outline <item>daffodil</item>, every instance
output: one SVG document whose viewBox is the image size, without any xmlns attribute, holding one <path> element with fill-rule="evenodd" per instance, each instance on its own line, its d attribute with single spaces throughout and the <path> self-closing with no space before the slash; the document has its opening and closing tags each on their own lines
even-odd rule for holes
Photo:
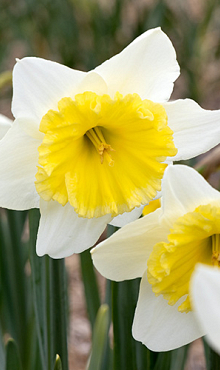
<svg viewBox="0 0 220 370">
<path fill-rule="evenodd" d="M 189 289 L 191 277 L 198 262 L 219 267 L 220 263 L 220 193 L 209 185 L 196 171 L 189 167 L 181 165 L 171 165 L 166 169 L 162 185 L 161 207 L 140 219 L 125 226 L 91 251 L 94 264 L 101 274 L 110 279 L 119 281 L 141 277 L 140 290 L 133 325 L 133 335 L 135 339 L 142 342 L 153 351 L 166 351 L 182 346 L 205 334 L 198 324 L 192 305 L 191 295 Z"/>
<path fill-rule="evenodd" d="M 151 213 L 157 209 L 161 207 L 161 202 L 160 198 L 156 199 L 155 199 L 148 203 L 144 208 L 142 212 L 142 215 L 145 216 L 150 213 Z"/>
<path fill-rule="evenodd" d="M 13 121 L 4 115 L 0 114 L 0 139 L 2 139 L 10 128 L 11 128 Z"/>
<path fill-rule="evenodd" d="M 0 206 L 13 209 L 21 210 L 39 207 L 41 215 L 37 241 L 37 252 L 40 256 L 46 253 L 55 258 L 65 257 L 75 252 L 81 252 L 95 243 L 107 224 L 112 221 L 116 225 L 120 226 L 138 217 L 142 211 L 142 207 L 155 197 L 161 189 L 161 182 L 166 166 L 174 160 L 186 159 L 204 152 L 220 142 L 220 111 L 205 111 L 192 100 L 179 100 L 168 103 L 173 87 L 173 83 L 180 73 L 175 51 L 169 39 L 159 28 L 146 32 L 135 40 L 119 54 L 87 73 L 71 69 L 57 63 L 37 58 L 26 58 L 17 61 L 13 73 L 13 92 L 12 111 L 16 119 L 12 127 L 2 141 L 0 147 Z"/>
<path fill-rule="evenodd" d="M 212 267 L 202 264 L 198 264 L 195 269 L 190 282 L 190 294 L 192 298 L 192 305 L 196 315 L 197 319 L 202 331 L 206 334 L 206 339 L 210 345 L 216 352 L 220 354 L 220 317 L 219 313 L 220 305 L 220 271 L 217 267 Z"/>
</svg>

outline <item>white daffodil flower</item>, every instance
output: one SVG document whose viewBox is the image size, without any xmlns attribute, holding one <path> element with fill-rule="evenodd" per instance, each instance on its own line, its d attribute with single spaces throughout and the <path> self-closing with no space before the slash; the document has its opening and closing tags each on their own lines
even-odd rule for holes
<svg viewBox="0 0 220 370">
<path fill-rule="evenodd" d="M 49 254 L 53 258 L 65 257 L 75 252 L 80 252 L 94 244 L 109 222 L 120 226 L 138 217 L 141 213 L 143 206 L 156 196 L 161 187 L 161 182 L 166 165 L 174 160 L 187 159 L 206 151 L 220 142 L 220 111 L 207 111 L 198 106 L 194 101 L 186 99 L 168 103 L 173 87 L 173 83 L 179 75 L 179 68 L 174 49 L 169 38 L 158 28 L 146 32 L 135 40 L 120 53 L 88 73 L 74 70 L 53 62 L 37 58 L 25 58 L 17 62 L 13 74 L 13 92 L 12 111 L 16 119 L 12 127 L 0 144 L 0 206 L 12 209 L 21 210 L 40 207 L 41 217 L 37 241 L 37 255 Z"/>
<path fill-rule="evenodd" d="M 167 351 L 184 345 L 205 334 L 198 324 L 191 306 L 191 297 L 189 293 L 189 286 L 190 278 L 198 262 L 209 264 L 219 265 L 220 255 L 220 193 L 209 185 L 196 171 L 189 167 L 181 165 L 171 165 L 166 169 L 162 184 L 162 190 L 161 207 L 143 217 L 125 226 L 105 241 L 92 250 L 92 258 L 95 266 L 102 275 L 112 280 L 119 281 L 141 277 L 140 291 L 133 324 L 133 335 L 135 339 L 142 342 L 153 351 Z"/>
<path fill-rule="evenodd" d="M 0 140 L 4 137 L 8 130 L 11 128 L 13 121 L 11 120 L 7 117 L 1 114 L 0 115 Z"/>
<path fill-rule="evenodd" d="M 192 301 L 193 310 L 194 310 L 200 326 L 203 332 L 207 334 L 206 339 L 209 344 L 216 352 L 220 354 L 220 312 L 219 314 L 220 306 L 220 269 L 202 264 L 197 264 L 197 265 L 191 279 L 190 284 L 190 294 Z"/>
</svg>

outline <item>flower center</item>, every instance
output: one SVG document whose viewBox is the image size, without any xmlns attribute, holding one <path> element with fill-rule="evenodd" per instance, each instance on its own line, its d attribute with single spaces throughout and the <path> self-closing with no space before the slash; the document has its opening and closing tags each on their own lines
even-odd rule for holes
<svg viewBox="0 0 220 370">
<path fill-rule="evenodd" d="M 163 242 L 155 245 L 148 261 L 148 280 L 152 287 L 153 292 L 157 295 L 162 294 L 164 298 L 168 300 L 168 304 L 174 305 L 181 299 L 182 302 L 178 308 L 179 312 L 187 312 L 191 310 L 189 291 L 189 285 L 190 279 L 195 267 L 198 262 L 210 265 L 220 266 L 220 208 L 213 205 L 201 206 L 179 218 L 174 224 L 168 239 L 169 242 Z"/>
<path fill-rule="evenodd" d="M 109 166 L 113 166 L 114 165 L 114 161 L 111 157 L 109 153 L 110 151 L 114 151 L 114 149 L 112 149 L 111 145 L 107 144 L 102 133 L 101 129 L 98 127 L 94 127 L 86 132 L 87 137 L 88 137 L 96 149 L 100 157 L 101 164 L 103 164 L 104 158 L 108 162 Z"/>
<path fill-rule="evenodd" d="M 49 110 L 42 119 L 40 125 L 40 131 L 45 134 L 42 143 L 39 147 L 39 164 L 35 184 L 38 194 L 46 201 L 55 200 L 64 206 L 68 202 L 79 216 L 88 218 L 95 217 L 100 217 L 107 214 L 114 216 L 131 210 L 152 200 L 161 189 L 161 182 L 167 164 L 164 163 L 167 157 L 175 156 L 177 152 L 173 142 L 173 132 L 168 126 L 166 112 L 162 105 L 147 100 L 143 100 L 136 94 L 129 94 L 124 97 L 118 92 L 113 99 L 107 95 L 99 95 L 88 91 L 81 94 L 77 94 L 73 100 L 68 97 L 61 99 L 58 103 L 58 110 Z"/>
</svg>

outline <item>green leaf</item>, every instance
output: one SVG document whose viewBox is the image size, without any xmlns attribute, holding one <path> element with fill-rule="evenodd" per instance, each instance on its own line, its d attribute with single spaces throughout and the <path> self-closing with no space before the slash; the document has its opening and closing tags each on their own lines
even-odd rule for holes
<svg viewBox="0 0 220 370">
<path fill-rule="evenodd" d="M 203 341 L 204 351 L 205 357 L 207 370 L 211 370 L 210 355 L 210 348 L 208 344 L 207 343 L 203 337 Z"/>
<path fill-rule="evenodd" d="M 131 334 L 131 330 L 133 319 L 134 312 L 135 308 L 135 303 L 133 302 L 134 296 L 134 281 L 124 281 L 122 282 L 112 282 L 112 309 L 113 331 L 114 336 L 113 357 L 113 369 L 116 370 L 128 370 L 126 369 L 134 370 L 136 366 L 135 351 L 135 342 Z"/>
<path fill-rule="evenodd" d="M 185 366 L 185 364 L 187 357 L 187 353 L 189 346 L 187 345 L 171 351 L 170 351 L 158 353 L 158 356 L 154 370 L 174 370 L 178 369 L 179 370 L 183 370 Z"/>
<path fill-rule="evenodd" d="M 113 359 L 113 370 L 149 370 L 151 369 L 150 365 L 151 353 L 148 349 L 141 344 L 135 341 L 132 336 L 132 326 L 134 314 L 138 296 L 140 279 L 134 279 L 134 280 L 119 282 L 112 282 L 112 308 L 113 330 L 114 336 Z"/>
<path fill-rule="evenodd" d="M 136 359 L 137 369 L 140 370 L 153 370 L 154 366 L 158 356 L 158 353 L 153 352 L 151 351 L 145 346 L 140 342 L 135 341 L 136 353 Z"/>
<path fill-rule="evenodd" d="M 205 349 L 205 355 L 207 370 L 219 370 L 220 368 L 220 358 L 219 354 L 216 353 L 207 343 L 203 337 L 204 351 Z"/>
<path fill-rule="evenodd" d="M 23 366 L 26 367 L 28 359 L 29 338 L 28 334 L 32 311 L 32 307 L 30 304 L 30 298 L 31 294 L 30 290 L 29 277 L 25 270 L 28 257 L 28 252 L 26 246 L 22 240 L 22 234 L 27 213 L 25 212 L 2 210 L 1 212 L 0 225 L 0 320 L 3 333 L 7 333 L 15 339 L 19 352 Z"/>
<path fill-rule="evenodd" d="M 91 251 L 87 250 L 80 254 L 81 266 L 82 278 L 84 286 L 84 288 L 88 314 L 91 325 L 93 327 L 95 322 L 96 316 L 101 303 L 100 302 L 99 290 L 98 289 L 97 281 L 91 257 L 90 252 Z"/>
<path fill-rule="evenodd" d="M 39 350 L 39 344 L 36 329 L 36 325 L 34 313 L 32 310 L 31 318 L 31 322 L 29 326 L 27 335 L 28 345 L 26 345 L 26 358 L 25 365 L 23 366 L 25 370 L 43 370 L 41 358 Z"/>
<path fill-rule="evenodd" d="M 104 351 L 108 336 L 109 326 L 110 317 L 109 316 L 109 309 L 108 305 L 104 304 L 99 308 L 94 326 L 93 332 L 92 347 L 91 354 L 88 367 L 87 366 L 87 370 L 94 370 L 92 369 L 100 370 L 101 368 L 102 360 L 104 355 Z"/>
<path fill-rule="evenodd" d="M 163 352 L 159 353 L 154 370 L 170 370 L 172 354 L 171 351 L 167 351 L 169 352 Z M 179 366 L 178 369 L 179 370 Z"/>
<path fill-rule="evenodd" d="M 0 326 L 0 363 L 3 369 L 5 369 L 5 348 L 3 344 L 3 340 L 1 328 Z"/>
<path fill-rule="evenodd" d="M 101 367 L 101 370 L 112 370 L 113 364 L 113 352 L 110 346 L 110 339 L 108 335 L 107 338 L 105 346 L 103 351 L 103 355 Z M 106 279 L 105 303 L 106 304 L 107 304 L 109 308 L 109 312 L 113 311 L 112 310 L 111 305 L 111 281 Z M 111 322 L 111 316 L 109 313 L 108 330 L 109 332 L 109 330 Z"/>
<path fill-rule="evenodd" d="M 176 370 L 176 369 L 180 370 L 184 370 L 185 366 L 185 363 L 187 359 L 187 355 L 189 347 L 189 345 L 186 345 L 172 351 L 171 364 L 170 370 Z"/>
<path fill-rule="evenodd" d="M 20 359 L 16 343 L 15 342 L 13 339 L 9 339 L 6 345 L 6 370 L 22 370 L 21 362 Z"/>
<path fill-rule="evenodd" d="M 43 270 L 43 259 L 38 258 L 35 251 L 36 247 L 36 241 L 40 215 L 39 210 L 34 209 L 29 212 L 29 223 L 30 233 L 29 252 L 31 268 L 31 274 L 33 297 L 34 309 L 36 322 L 36 326 L 38 337 L 39 347 L 42 365 L 43 368 L 46 369 L 48 364 L 47 355 L 46 326 L 46 314 L 45 309 L 46 303 L 46 299 L 43 293 L 45 286 L 45 274 Z"/>
<path fill-rule="evenodd" d="M 36 248 L 36 239 L 39 221 L 39 211 L 34 209 L 30 211 L 29 215 L 30 225 L 30 254 L 31 272 L 33 295 L 34 307 L 40 352 L 43 369 L 48 370 L 54 370 L 54 364 L 57 352 L 61 356 L 63 365 L 66 370 L 68 369 L 67 339 L 67 296 L 66 275 L 64 259 L 58 260 L 54 260 L 46 256 L 42 257 L 38 257 L 35 252 Z"/>
<path fill-rule="evenodd" d="M 66 280 L 65 259 L 55 260 L 49 258 L 50 280 L 50 288 L 48 297 L 50 308 L 51 334 L 53 341 L 53 351 L 59 354 L 62 359 L 62 364 L 64 369 L 68 370 L 68 361 L 67 338 L 67 312 L 68 314 L 67 305 L 67 284 Z"/>
</svg>

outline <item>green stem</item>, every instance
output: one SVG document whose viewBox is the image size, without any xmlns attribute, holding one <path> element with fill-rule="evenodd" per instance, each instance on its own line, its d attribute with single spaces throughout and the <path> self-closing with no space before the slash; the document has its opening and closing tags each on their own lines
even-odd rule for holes
<svg viewBox="0 0 220 370">
<path fill-rule="evenodd" d="M 51 302 L 52 296 L 51 298 L 50 279 L 50 263 L 49 258 L 50 257 L 47 256 L 43 257 L 43 258 L 45 273 L 45 303 L 46 315 L 45 319 L 46 323 L 45 340 L 47 344 L 47 352 L 48 370 L 52 370 L 53 368 L 53 364 L 55 361 L 55 357 L 52 355 L 55 355 L 53 345 L 53 318 L 51 314 L 52 313 L 53 315 L 53 312 L 51 312 Z"/>
<path fill-rule="evenodd" d="M 46 256 L 39 258 L 36 254 L 36 240 L 39 221 L 39 210 L 31 210 L 29 215 L 30 223 L 30 257 L 34 307 L 36 320 L 36 324 L 38 336 L 42 365 L 43 369 L 48 370 L 53 370 L 56 356 L 58 353 L 62 361 L 63 368 L 68 370 L 67 336 L 67 304 L 66 306 L 67 298 L 66 276 L 64 260 L 52 260 L 50 257 Z"/>
<path fill-rule="evenodd" d="M 112 349 L 111 349 L 109 337 L 107 337 L 107 338 L 104 349 L 103 358 L 101 366 L 101 370 L 108 370 L 112 369 Z M 111 313 L 111 281 L 106 279 L 105 301 L 109 308 L 109 312 Z M 108 328 L 108 332 L 110 327 L 111 322 L 111 318 L 109 314 Z"/>
<path fill-rule="evenodd" d="M 133 318 L 137 299 L 139 284 L 139 280 L 133 280 L 129 281 L 117 282 L 112 282 L 112 313 L 113 325 L 114 341 L 113 364 L 113 370 L 132 370 L 137 369 L 136 364 L 136 350 L 135 348 L 136 344 L 132 336 L 131 330 L 132 326 Z"/>
<path fill-rule="evenodd" d="M 157 359 L 157 354 L 149 350 L 142 344 L 134 340 L 132 336 L 132 327 L 138 296 L 140 279 L 136 279 L 132 280 L 120 282 L 112 282 L 112 314 L 114 338 L 113 355 L 113 370 L 153 370 Z"/>
<path fill-rule="evenodd" d="M 58 354 L 62 361 L 63 369 L 68 369 L 68 361 L 67 338 L 67 287 L 66 276 L 65 263 L 64 259 L 58 260 L 54 260 L 50 258 L 49 260 L 50 276 L 50 290 L 51 298 L 50 303 L 51 305 L 50 310 L 51 318 L 53 319 L 51 325 L 53 330 L 52 335 L 54 339 L 54 346 L 53 353 Z"/>
<path fill-rule="evenodd" d="M 29 294 L 27 282 L 27 277 L 25 274 L 25 266 L 28 256 L 25 246 L 21 240 L 25 218 L 25 214 L 26 213 L 6 210 L 1 210 L 0 229 L 0 285 L 1 287 L 0 318 L 3 331 L 9 333 L 16 341 L 23 365 L 25 365 L 27 356 L 26 357 L 27 334 L 29 322 L 29 307 L 28 302 Z"/>
<path fill-rule="evenodd" d="M 35 251 L 36 247 L 36 241 L 40 215 L 39 210 L 34 209 L 29 212 L 29 222 L 30 234 L 29 249 L 29 253 L 31 268 L 31 275 L 32 289 L 34 310 L 36 323 L 36 327 L 38 338 L 39 348 L 42 366 L 42 368 L 46 370 L 48 361 L 47 360 L 46 352 L 45 333 L 46 329 L 45 314 L 45 298 L 43 294 L 43 282 L 45 278 L 44 274 L 41 273 L 42 259 L 38 258 Z"/>
<path fill-rule="evenodd" d="M 204 351 L 205 355 L 206 363 L 207 370 L 219 370 L 220 368 L 220 357 L 208 344 L 204 338 L 203 339 Z"/>
<path fill-rule="evenodd" d="M 213 350 L 210 347 L 210 366 L 209 370 L 219 370 L 220 368 L 220 358 L 219 354 L 218 354 Z"/>
<path fill-rule="evenodd" d="M 95 274 L 90 252 L 91 251 L 87 250 L 80 254 L 81 265 L 82 279 L 84 284 L 84 288 L 87 307 L 87 310 L 89 318 L 92 328 L 93 328 L 98 310 L 100 306 L 100 299 L 96 276 Z"/>
</svg>

